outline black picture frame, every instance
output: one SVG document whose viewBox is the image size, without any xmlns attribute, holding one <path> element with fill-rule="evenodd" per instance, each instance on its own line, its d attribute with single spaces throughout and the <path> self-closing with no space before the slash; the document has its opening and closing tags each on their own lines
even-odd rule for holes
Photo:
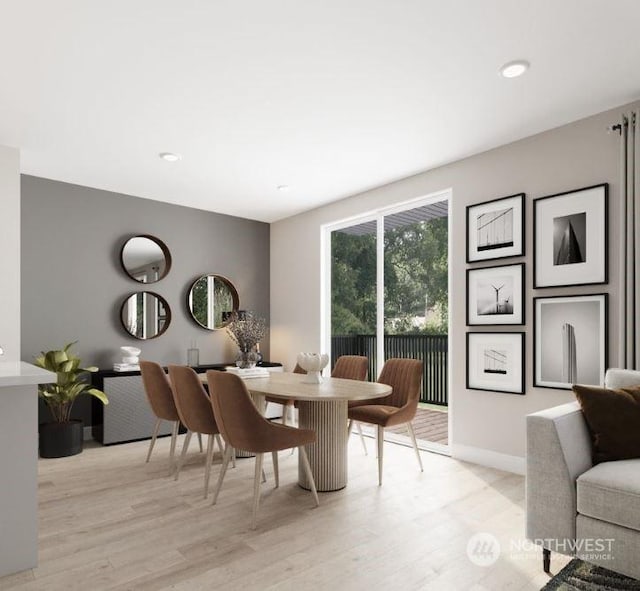
<svg viewBox="0 0 640 591">
<path fill-rule="evenodd" d="M 526 340 L 524 331 L 512 332 L 478 332 L 466 332 L 466 388 L 469 390 L 476 390 L 521 395 L 525 395 L 526 391 Z M 477 367 L 473 360 L 472 341 L 481 339 L 483 337 L 488 337 L 494 340 L 512 341 L 511 346 L 516 345 L 519 349 L 519 353 L 514 361 L 519 362 L 519 366 L 518 371 L 514 372 L 514 379 L 511 380 L 511 388 L 505 384 L 501 386 L 497 381 L 492 388 L 489 379 L 486 379 L 484 384 L 480 384 L 477 374 Z M 499 378 L 503 375 L 508 376 L 508 369 L 504 374 L 495 372 L 496 377 Z M 487 371 L 486 366 L 483 371 Z"/>
<path fill-rule="evenodd" d="M 492 260 L 500 260 L 524 256 L 526 251 L 526 211 L 525 192 L 511 195 L 466 206 L 466 260 L 467 264 Z M 498 211 L 511 205 L 513 209 L 512 232 L 512 246 L 487 245 L 483 247 L 475 247 L 479 239 L 470 233 L 475 229 L 471 226 L 478 221 L 478 215 L 486 215 L 492 211 Z"/>
<path fill-rule="evenodd" d="M 526 325 L 525 270 L 526 263 L 522 262 L 512 264 L 470 268 L 466 269 L 466 326 L 522 326 Z M 501 317 L 506 313 L 487 314 L 486 321 L 479 321 L 478 314 L 474 314 L 472 307 L 475 303 L 477 309 L 477 287 L 472 278 L 478 275 L 490 275 L 490 270 L 498 274 L 501 270 L 506 275 L 508 270 L 519 269 L 516 273 L 520 277 L 514 277 L 514 282 L 511 294 L 514 313 L 513 321 L 507 321 L 507 316 Z M 496 308 L 500 307 L 497 300 Z M 518 305 L 515 304 L 518 299 Z"/>
<path fill-rule="evenodd" d="M 533 289 L 541 289 L 571 286 L 577 287 L 608 284 L 608 218 L 609 186 L 607 182 L 538 198 L 533 201 Z M 573 202 L 580 200 L 581 205 L 573 210 L 568 206 L 571 197 L 576 197 Z M 581 231 L 575 232 L 570 219 L 575 218 L 581 227 Z M 555 226 L 565 224 L 567 238 L 560 238 L 562 232 Z M 553 261 L 563 255 L 567 262 L 559 263 Z M 548 209 L 556 208 L 556 215 L 550 211 L 541 212 L 546 205 Z M 570 247 L 572 243 L 577 245 L 576 252 Z M 590 211 L 580 211 L 589 205 Z M 545 241 L 541 238 L 545 231 Z M 562 207 L 563 200 L 568 204 Z M 551 219 L 553 226 L 548 228 Z M 585 202 L 591 199 L 591 204 Z M 541 277 L 544 272 L 547 277 Z M 600 238 L 600 245 L 596 242 Z"/>
<path fill-rule="evenodd" d="M 543 379 L 543 371 L 548 374 L 556 370 L 543 369 L 544 360 L 542 354 L 543 345 L 541 331 L 554 329 L 542 326 L 543 319 L 541 317 L 540 305 L 546 303 L 566 304 L 570 306 L 569 313 L 573 316 L 577 315 L 576 304 L 583 302 L 600 301 L 601 305 L 598 321 L 599 339 L 599 346 L 597 378 L 593 379 L 581 379 L 579 372 L 574 382 L 589 385 L 601 385 L 604 381 L 605 372 L 608 366 L 609 352 L 608 342 L 609 318 L 608 301 L 609 297 L 607 293 L 543 296 L 533 298 L 533 316 L 534 320 L 533 333 L 533 387 L 570 390 L 573 383 L 547 379 Z M 555 334 L 556 330 L 549 338 L 554 348 L 559 348 L 562 352 L 562 359 L 560 363 L 564 365 L 563 333 Z M 593 339 L 584 334 L 579 334 L 578 337 L 587 353 L 594 348 Z M 549 353 L 546 357 L 556 363 L 559 356 L 555 350 Z M 580 367 L 592 367 L 593 362 L 588 358 L 583 361 L 581 357 Z M 549 321 L 557 324 L 558 320 Z M 559 347 L 556 342 L 560 342 Z"/>
</svg>

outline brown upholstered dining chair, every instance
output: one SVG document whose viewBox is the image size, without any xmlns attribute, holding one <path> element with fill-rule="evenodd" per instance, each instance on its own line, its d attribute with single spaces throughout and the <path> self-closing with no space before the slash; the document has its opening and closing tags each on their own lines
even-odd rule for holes
<svg viewBox="0 0 640 591">
<path fill-rule="evenodd" d="M 338 358 L 332 371 L 331 377 L 364 381 L 367 379 L 369 361 L 366 356 L 344 355 Z M 360 423 L 355 423 L 362 443 L 365 455 L 367 455 L 367 449 Z M 359 405 L 359 401 L 349 401 L 349 407 Z"/>
<path fill-rule="evenodd" d="M 368 359 L 366 356 L 344 355 L 338 358 L 330 376 L 332 377 L 362 381 L 366 380 L 368 372 Z"/>
<path fill-rule="evenodd" d="M 415 416 L 419 399 L 423 368 L 423 360 L 393 358 L 387 359 L 377 382 L 392 386 L 393 390 L 391 394 L 383 398 L 369 400 L 362 404 L 350 407 L 348 411 L 350 433 L 354 421 L 369 423 L 377 427 L 378 465 L 379 484 L 382 485 L 384 428 L 398 425 L 406 424 L 422 472 L 423 467 L 415 436 L 411 422 Z"/>
<path fill-rule="evenodd" d="M 288 416 L 294 407 L 294 400 L 284 400 L 280 398 L 265 396 L 265 402 L 277 404 L 282 405 L 283 409 L 282 422 L 283 425 L 287 425 L 288 420 Z M 305 370 L 296 363 L 294 368 L 293 373 L 302 374 L 307 374 L 306 370 Z"/>
<path fill-rule="evenodd" d="M 278 460 L 278 451 L 294 447 L 298 448 L 302 464 L 310 484 L 316 507 L 319 503 L 315 484 L 304 446 L 316 441 L 315 431 L 296 428 L 273 423 L 264 418 L 256 408 L 242 379 L 230 373 L 209 370 L 207 374 L 211 402 L 216 420 L 226 444 L 222 467 L 214 494 L 212 504 L 216 503 L 231 456 L 230 449 L 235 448 L 255 453 L 254 497 L 253 501 L 252 530 L 256 527 L 260 495 L 260 484 L 264 453 L 271 452 L 273 463 L 276 489 L 279 485 Z"/>
<path fill-rule="evenodd" d="M 216 423 L 209 398 L 195 371 L 190 367 L 185 366 L 169 365 L 169 376 L 173 389 L 174 399 L 181 422 L 187 428 L 187 432 L 178 464 L 176 468 L 175 478 L 177 481 L 181 469 L 184 463 L 189 444 L 193 433 L 209 435 L 207 449 L 205 468 L 204 497 L 208 496 L 210 473 L 214 450 L 214 441 L 217 441 L 221 454 L 225 453 L 220 439 L 220 431 Z"/>
<path fill-rule="evenodd" d="M 173 470 L 175 450 L 180 421 L 169 380 L 163 368 L 158 363 L 142 360 L 139 364 L 145 392 L 151 408 L 156 418 L 152 436 L 146 459 L 147 464 L 149 462 L 161 424 L 163 420 L 173 423 L 169 459 L 170 474 Z"/>
</svg>

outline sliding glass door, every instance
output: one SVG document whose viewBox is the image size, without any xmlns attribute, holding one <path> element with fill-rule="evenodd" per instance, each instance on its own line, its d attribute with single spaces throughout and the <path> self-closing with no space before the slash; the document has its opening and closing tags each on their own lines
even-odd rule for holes
<svg viewBox="0 0 640 591">
<path fill-rule="evenodd" d="M 330 272 L 324 275 L 328 282 L 326 304 L 330 330 L 326 331 L 326 348 L 330 350 L 332 366 L 340 355 L 363 355 L 369 357 L 369 377 L 375 380 L 386 359 L 394 357 L 417 358 L 425 361 L 420 410 L 416 420 L 417 437 L 443 447 L 448 444 L 448 284 L 448 194 L 439 196 L 381 211 L 372 215 L 327 227 L 325 237 L 328 247 L 324 250 Z"/>
<path fill-rule="evenodd" d="M 377 376 L 376 328 L 377 324 L 377 222 L 373 220 L 348 226 L 331 232 L 331 296 L 330 302 L 331 328 L 331 367 L 340 355 L 365 355 L 370 359 L 369 375 Z"/>
</svg>

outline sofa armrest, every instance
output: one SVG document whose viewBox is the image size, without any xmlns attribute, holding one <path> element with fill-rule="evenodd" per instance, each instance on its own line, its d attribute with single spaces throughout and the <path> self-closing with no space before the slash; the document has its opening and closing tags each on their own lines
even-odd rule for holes
<svg viewBox="0 0 640 591">
<path fill-rule="evenodd" d="M 567 542 L 576 538 L 576 478 L 592 467 L 592 452 L 589 432 L 579 404 L 575 402 L 527 415 L 526 526 L 526 536 L 532 540 L 543 540 L 543 548 L 567 554 L 571 552 L 571 545 Z"/>
</svg>

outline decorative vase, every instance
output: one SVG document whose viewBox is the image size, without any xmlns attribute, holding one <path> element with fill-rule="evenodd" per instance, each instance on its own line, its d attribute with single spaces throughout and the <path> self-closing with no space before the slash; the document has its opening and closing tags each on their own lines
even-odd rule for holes
<svg viewBox="0 0 640 591">
<path fill-rule="evenodd" d="M 55 422 L 39 424 L 39 455 L 43 458 L 55 458 L 71 456 L 81 453 L 83 449 L 83 421 L 79 420 L 73 420 L 61 423 Z"/>
<path fill-rule="evenodd" d="M 199 348 L 188 348 L 187 351 L 187 365 L 190 367 L 197 367 L 199 364 Z"/>
<path fill-rule="evenodd" d="M 298 365 L 308 372 L 302 381 L 305 383 L 309 383 L 318 384 L 322 383 L 322 378 L 321 373 L 324 368 L 329 362 L 329 358 L 327 354 L 313 353 L 299 353 L 297 359 Z"/>
<path fill-rule="evenodd" d="M 255 367 L 259 359 L 258 355 L 255 351 L 252 350 L 248 351 L 240 351 L 235 363 L 238 368 L 242 369 L 246 369 Z"/>
</svg>

